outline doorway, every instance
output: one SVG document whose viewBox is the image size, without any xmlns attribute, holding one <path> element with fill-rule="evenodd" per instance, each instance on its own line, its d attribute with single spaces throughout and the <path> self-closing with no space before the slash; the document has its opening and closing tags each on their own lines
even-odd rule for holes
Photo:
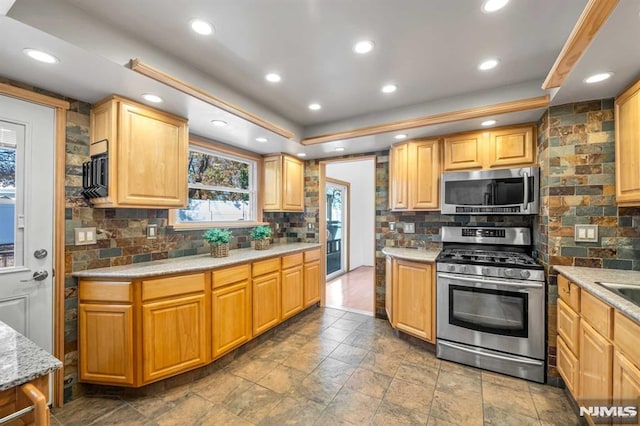
<svg viewBox="0 0 640 426">
<path fill-rule="evenodd" d="M 326 225 L 327 229 L 326 234 L 327 241 L 326 242 L 326 274 L 328 280 L 345 273 L 349 270 L 348 266 L 349 228 L 349 206 L 350 190 L 349 192 L 350 183 L 331 178 L 327 178 L 325 194 L 326 198 Z"/>
</svg>

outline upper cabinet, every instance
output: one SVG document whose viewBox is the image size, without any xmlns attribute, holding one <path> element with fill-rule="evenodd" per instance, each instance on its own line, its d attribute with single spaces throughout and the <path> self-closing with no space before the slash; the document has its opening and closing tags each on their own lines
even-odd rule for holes
<svg viewBox="0 0 640 426">
<path fill-rule="evenodd" d="M 304 163 L 296 158 L 284 154 L 264 156 L 263 167 L 263 211 L 281 211 L 304 212 Z"/>
<path fill-rule="evenodd" d="M 640 80 L 618 96 L 615 102 L 615 150 L 616 194 L 617 204 L 625 206 L 635 206 L 640 205 Z"/>
<path fill-rule="evenodd" d="M 184 207 L 187 202 L 187 173 L 188 133 L 187 120 L 117 96 L 112 96 L 93 106 L 90 117 L 91 158 L 106 154 L 108 161 L 106 184 L 109 192 L 106 197 L 92 198 L 91 202 L 97 207 L 150 207 L 161 208 Z"/>
<path fill-rule="evenodd" d="M 395 210 L 439 210 L 440 166 L 441 162 L 439 140 L 417 140 L 393 146 L 390 152 L 390 166 L 389 189 L 390 209 Z"/>
<path fill-rule="evenodd" d="M 535 160 L 535 147 L 534 140 L 536 127 L 532 124 L 521 126 L 455 135 L 444 138 L 444 170 L 449 171 L 500 168 L 534 164 Z"/>
</svg>

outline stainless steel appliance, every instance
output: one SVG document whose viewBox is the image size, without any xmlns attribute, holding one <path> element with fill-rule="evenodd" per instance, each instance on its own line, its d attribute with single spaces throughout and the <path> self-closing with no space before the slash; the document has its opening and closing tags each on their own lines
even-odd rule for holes
<svg viewBox="0 0 640 426">
<path fill-rule="evenodd" d="M 539 167 L 527 167 L 521 168 L 443 173 L 441 181 L 441 214 L 452 214 L 489 215 L 494 214 L 507 215 L 529 215 L 538 213 L 539 201 Z"/>
<path fill-rule="evenodd" d="M 531 244 L 530 230 L 525 228 L 442 227 L 443 250 L 436 260 L 437 278 L 437 332 L 436 355 L 441 358 L 542 383 L 545 379 L 545 282 L 543 268 L 530 256 Z"/>
</svg>

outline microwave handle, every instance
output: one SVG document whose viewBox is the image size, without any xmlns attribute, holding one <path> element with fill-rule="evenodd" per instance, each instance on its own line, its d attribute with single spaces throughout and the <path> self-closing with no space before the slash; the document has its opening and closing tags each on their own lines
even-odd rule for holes
<svg viewBox="0 0 640 426">
<path fill-rule="evenodd" d="M 529 199 L 529 187 L 528 180 L 529 176 L 527 172 L 524 172 L 523 175 L 524 195 L 524 201 L 523 203 L 525 207 L 529 204 L 530 200 Z"/>
</svg>

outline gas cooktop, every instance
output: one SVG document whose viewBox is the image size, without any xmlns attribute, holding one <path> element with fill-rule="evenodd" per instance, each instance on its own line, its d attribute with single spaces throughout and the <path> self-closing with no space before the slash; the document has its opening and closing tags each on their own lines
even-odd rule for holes
<svg viewBox="0 0 640 426">
<path fill-rule="evenodd" d="M 511 266 L 530 267 L 534 268 L 541 267 L 533 258 L 526 254 L 517 252 L 503 251 L 492 251 L 460 249 L 446 249 L 441 252 L 437 259 L 438 261 L 452 263 L 489 265 L 496 266 Z"/>
</svg>

